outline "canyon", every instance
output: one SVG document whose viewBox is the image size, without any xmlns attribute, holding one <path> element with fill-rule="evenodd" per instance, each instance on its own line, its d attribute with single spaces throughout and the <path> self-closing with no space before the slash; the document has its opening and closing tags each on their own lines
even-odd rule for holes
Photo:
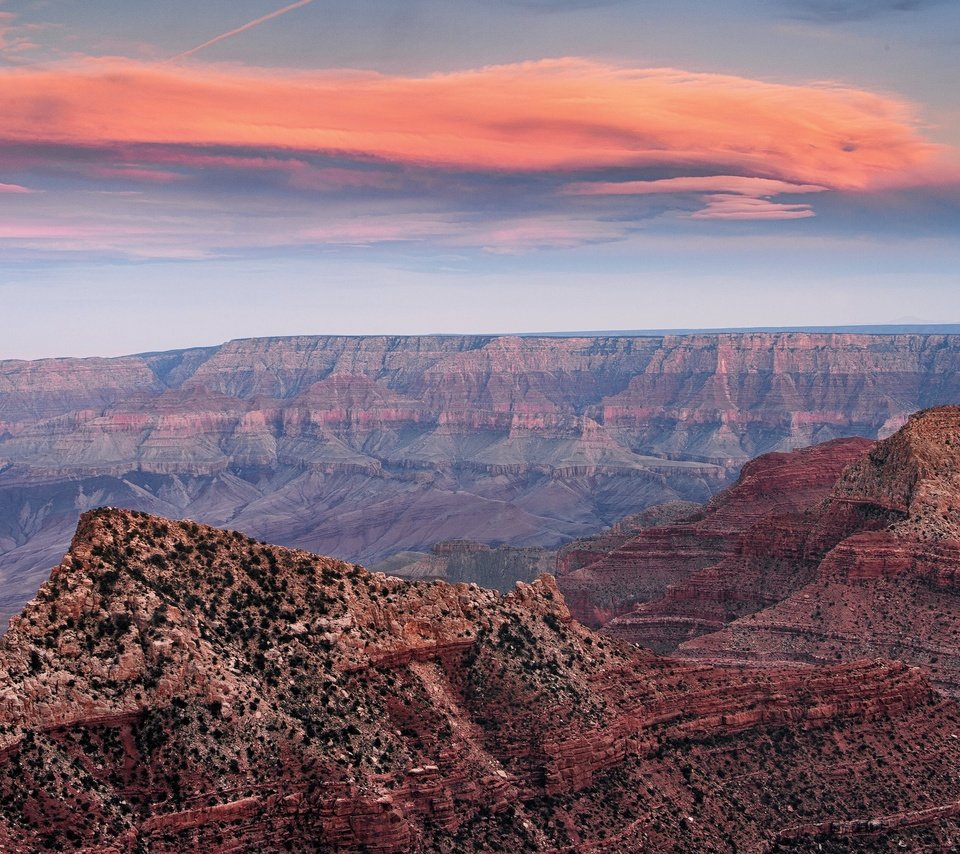
<svg viewBox="0 0 960 854">
<path fill-rule="evenodd" d="M 557 569 L 564 591 L 578 619 L 597 628 L 606 623 L 619 632 L 629 623 L 637 633 L 630 638 L 651 648 L 665 650 L 677 645 L 658 633 L 668 627 L 662 617 L 686 599 L 697 603 L 698 615 L 678 614 L 671 630 L 684 634 L 722 626 L 733 618 L 730 608 L 762 608 L 762 602 L 793 586 L 799 586 L 812 577 L 816 561 L 803 553 L 803 534 L 810 525 L 807 510 L 828 497 L 844 470 L 874 445 L 869 439 L 852 438 L 836 440 L 787 453 L 773 452 L 746 463 L 736 483 L 672 524 L 656 525 L 634 534 L 630 531 L 577 542 L 562 550 Z M 713 592 L 722 614 L 710 614 L 707 601 Z M 643 622 L 660 624 L 650 635 L 638 633 Z M 707 577 L 728 579 L 730 585 L 708 584 Z"/>
<path fill-rule="evenodd" d="M 709 661 L 831 663 L 869 657 L 895 658 L 923 668 L 938 689 L 953 696 L 960 691 L 960 406 L 946 406 L 918 412 L 893 437 L 873 443 L 858 439 L 838 440 L 785 454 L 767 454 L 745 466 L 738 482 L 713 498 L 698 515 L 677 523 L 645 530 L 594 555 L 586 566 L 559 567 L 559 582 L 577 616 L 614 636 L 666 653 Z"/>
<path fill-rule="evenodd" d="M 504 336 L 308 337 L 238 340 L 219 346 L 107 359 L 57 359 L 0 362 L 0 626 L 25 603 L 64 553 L 81 512 L 105 504 L 232 527 L 259 539 L 373 564 L 406 551 L 427 552 L 436 542 L 462 540 L 521 548 L 552 547 L 593 533 L 651 505 L 680 501 L 703 502 L 731 481 L 746 461 L 765 452 L 786 450 L 845 436 L 884 437 L 895 431 L 915 409 L 960 399 L 960 336 L 939 334 L 755 333 L 660 336 L 514 337 Z"/>
<path fill-rule="evenodd" d="M 259 542 L 239 533 L 110 508 L 83 513 L 69 551 L 0 641 L 0 849 L 15 854 L 46 850 L 98 852 L 261 851 L 425 852 L 536 851 L 550 852 L 896 850 L 946 850 L 960 838 L 960 706 L 932 688 L 920 668 L 873 658 L 818 667 L 797 664 L 752 666 L 660 657 L 619 639 L 596 634 L 573 619 L 553 578 L 546 575 L 505 595 L 465 583 L 407 582 L 329 558 Z"/>
</svg>

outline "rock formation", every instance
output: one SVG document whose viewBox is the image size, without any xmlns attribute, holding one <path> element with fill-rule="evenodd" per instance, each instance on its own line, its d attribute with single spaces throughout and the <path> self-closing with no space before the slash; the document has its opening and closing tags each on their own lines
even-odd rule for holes
<svg viewBox="0 0 960 854">
<path fill-rule="evenodd" d="M 18 611 L 65 549 L 80 512 L 104 503 L 227 525 L 259 538 L 369 562 L 450 539 L 549 547 L 597 530 L 652 504 L 680 499 L 703 501 L 729 481 L 744 462 L 762 452 L 788 449 L 845 435 L 886 436 L 918 407 L 960 399 L 960 336 L 760 333 L 652 337 L 522 338 L 505 337 L 301 338 L 244 340 L 210 348 L 118 358 L 0 362 L 0 617 Z"/>
<path fill-rule="evenodd" d="M 571 541 L 559 549 L 539 547 L 490 546 L 470 540 L 451 540 L 435 544 L 429 552 L 410 551 L 400 552 L 372 565 L 370 569 L 410 580 L 443 580 L 449 582 L 465 581 L 506 592 L 511 591 L 516 581 L 531 582 L 544 573 L 569 573 L 573 568 L 592 563 L 649 528 L 700 514 L 702 507 L 697 503 L 679 501 L 654 506 L 638 513 L 627 516 L 597 534 Z"/>
<path fill-rule="evenodd" d="M 894 436 L 877 444 L 844 472 L 827 502 L 811 511 L 801 551 L 818 559 L 814 574 L 803 584 L 763 610 L 736 620 L 723 630 L 681 645 L 683 654 L 719 657 L 830 661 L 876 655 L 892 656 L 927 668 L 932 681 L 948 693 L 960 694 L 960 459 L 960 407 L 943 407 L 918 413 Z"/>
<path fill-rule="evenodd" d="M 812 850 L 812 845 L 944 850 L 960 831 L 960 707 L 931 689 L 918 669 L 878 659 L 825 667 L 725 667 L 659 658 L 623 642 L 593 634 L 572 619 L 553 580 L 548 576 L 504 596 L 467 584 L 404 582 L 338 561 L 259 543 L 243 535 L 124 511 L 98 510 L 84 514 L 69 553 L 0 641 L 0 850 L 17 854 L 50 849 L 95 852 L 267 851 L 432 852 L 512 850 L 572 852 Z"/>
<path fill-rule="evenodd" d="M 697 513 L 688 512 L 688 519 L 646 529 L 622 542 L 614 538 L 602 542 L 611 550 L 586 551 L 596 559 L 568 572 L 562 557 L 558 567 L 560 584 L 577 619 L 595 626 L 607 623 L 609 630 L 653 648 L 671 648 L 684 637 L 721 627 L 745 610 L 756 610 L 812 577 L 815 564 L 807 566 L 797 553 L 797 543 L 809 523 L 804 512 L 828 495 L 843 470 L 873 444 L 868 440 L 855 438 L 836 440 L 792 452 L 766 454 L 745 465 L 737 482 L 717 495 Z M 629 615 L 609 623 L 614 616 Z"/>
<path fill-rule="evenodd" d="M 531 582 L 541 575 L 554 572 L 557 558 L 556 550 L 532 547 L 524 548 L 507 546 L 491 547 L 485 544 L 462 540 L 454 540 L 435 544 L 429 553 L 415 552 L 402 552 L 373 566 L 373 570 L 411 580 L 443 580 L 450 583 L 469 582 L 506 592 L 512 590 L 516 581 Z"/>
</svg>

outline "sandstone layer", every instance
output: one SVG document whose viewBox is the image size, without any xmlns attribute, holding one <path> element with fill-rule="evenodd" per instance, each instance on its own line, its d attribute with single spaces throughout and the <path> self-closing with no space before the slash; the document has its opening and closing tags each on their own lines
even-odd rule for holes
<svg viewBox="0 0 960 854">
<path fill-rule="evenodd" d="M 774 452 L 745 464 L 736 483 L 715 496 L 704 507 L 675 523 L 647 528 L 621 542 L 611 537 L 599 540 L 603 547 L 585 552 L 596 559 L 574 569 L 563 560 L 567 554 L 580 560 L 584 550 L 563 550 L 558 566 L 559 583 L 576 617 L 588 625 L 602 625 L 626 639 L 657 649 L 670 649 L 687 636 L 717 629 L 737 616 L 776 601 L 811 577 L 816 564 L 806 564 L 797 550 L 808 522 L 804 511 L 829 495 L 842 471 L 872 445 L 869 440 L 856 438 L 836 440 L 787 453 Z"/>
<path fill-rule="evenodd" d="M 877 444 L 844 472 L 826 503 L 812 510 L 801 551 L 819 558 L 814 575 L 802 586 L 770 607 L 736 620 L 723 630 L 682 644 L 682 654 L 739 659 L 788 659 L 819 662 L 878 655 L 895 657 L 925 667 L 934 683 L 947 693 L 960 694 L 960 407 L 943 407 L 918 413 L 894 436 Z"/>
<path fill-rule="evenodd" d="M 111 359 L 62 359 L 0 364 L 0 615 L 16 612 L 62 555 L 81 511 L 106 503 L 233 527 L 256 537 L 368 562 L 449 539 L 469 539 L 492 545 L 551 546 L 591 533 L 649 505 L 678 499 L 704 501 L 733 477 L 743 462 L 763 452 L 788 449 L 845 435 L 886 436 L 918 407 L 960 399 L 960 337 L 937 335 L 862 335 L 759 333 L 647 337 L 539 338 L 483 337 L 332 338 L 310 337 L 234 341 L 223 346 Z"/>
<path fill-rule="evenodd" d="M 502 595 L 470 585 L 402 581 L 305 552 L 267 546 L 243 535 L 124 511 L 102 510 L 84 514 L 68 555 L 0 641 L 0 849 L 16 854 L 48 849 L 96 852 L 264 851 L 425 852 L 535 851 L 575 852 L 812 850 L 813 846 L 872 845 L 872 849 L 944 850 L 960 831 L 960 707 L 928 686 L 920 670 L 894 662 L 862 661 L 829 667 L 728 667 L 659 658 L 628 644 L 598 636 L 573 621 L 551 577 Z"/>
</svg>

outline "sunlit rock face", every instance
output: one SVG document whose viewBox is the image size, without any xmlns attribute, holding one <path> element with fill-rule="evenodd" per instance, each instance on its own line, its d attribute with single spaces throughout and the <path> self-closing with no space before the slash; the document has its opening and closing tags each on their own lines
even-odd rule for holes
<svg viewBox="0 0 960 854">
<path fill-rule="evenodd" d="M 649 505 L 678 500 L 703 501 L 735 477 L 742 463 L 756 455 L 855 434 L 875 438 L 894 431 L 912 410 L 960 398 L 960 338 L 938 335 L 731 334 L 658 337 L 521 338 L 509 337 L 313 337 L 243 340 L 216 347 L 112 359 L 61 359 L 0 364 L 0 623 L 26 601 L 66 548 L 80 511 L 105 504 L 229 525 L 259 538 L 368 562 L 454 538 L 522 547 L 551 545 L 591 533 Z"/>
</svg>

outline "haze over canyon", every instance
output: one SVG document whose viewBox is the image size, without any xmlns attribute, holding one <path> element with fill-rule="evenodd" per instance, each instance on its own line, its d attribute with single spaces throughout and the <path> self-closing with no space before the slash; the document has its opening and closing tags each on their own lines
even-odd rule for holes
<svg viewBox="0 0 960 854">
<path fill-rule="evenodd" d="M 677 499 L 703 501 L 731 481 L 746 459 L 852 434 L 872 438 L 892 433 L 918 408 L 960 399 L 960 337 L 936 334 L 887 335 L 760 333 L 671 336 L 558 338 L 476 336 L 247 339 L 212 347 L 109 359 L 59 359 L 0 362 L 0 609 L 5 617 L 19 609 L 62 555 L 82 510 L 109 504 L 236 528 L 259 538 L 365 563 L 455 537 L 521 546 L 552 545 L 593 532 L 647 506 Z"/>
</svg>

